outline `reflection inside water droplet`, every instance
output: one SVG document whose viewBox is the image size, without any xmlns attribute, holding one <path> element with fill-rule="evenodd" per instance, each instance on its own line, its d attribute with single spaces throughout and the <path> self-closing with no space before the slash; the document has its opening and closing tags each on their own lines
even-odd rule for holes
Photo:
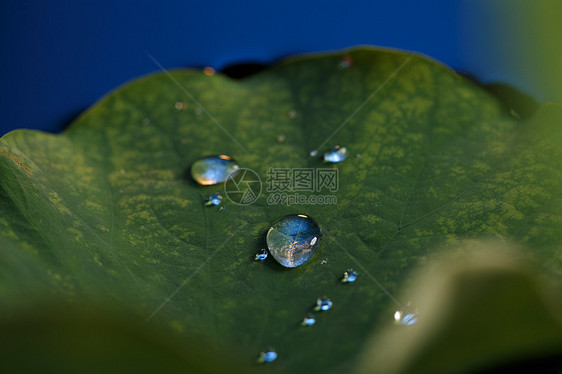
<svg viewBox="0 0 562 374">
<path fill-rule="evenodd" d="M 224 155 L 218 155 L 216 156 L 209 156 L 198 159 L 192 164 L 191 171 L 192 178 L 198 183 L 202 185 L 214 185 L 235 177 L 238 173 L 239 166 L 237 164 L 231 157 Z"/>
<path fill-rule="evenodd" d="M 321 242 L 321 232 L 320 228 L 314 219 L 302 214 L 293 214 L 284 217 L 275 222 L 268 231 L 266 237 L 267 244 L 269 251 L 275 260 L 285 267 L 293 268 L 301 265 L 308 261 L 317 251 Z"/>
<path fill-rule="evenodd" d="M 336 145 L 324 154 L 324 162 L 338 163 L 343 161 L 347 158 L 348 152 L 347 148 L 345 147 L 341 147 L 338 145 Z"/>
</svg>

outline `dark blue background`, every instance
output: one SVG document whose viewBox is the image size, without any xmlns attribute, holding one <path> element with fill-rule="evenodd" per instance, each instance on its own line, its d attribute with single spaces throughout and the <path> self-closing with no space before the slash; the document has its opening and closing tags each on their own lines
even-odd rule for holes
<svg viewBox="0 0 562 374">
<path fill-rule="evenodd" d="M 498 12 L 484 6 L 486 0 L 394 1 L 305 1 L 299 0 L 267 1 L 154 1 L 140 0 L 128 3 L 105 0 L 81 2 L 48 2 L 37 1 L 2 3 L 0 13 L 1 47 L 0 135 L 14 128 L 30 128 L 57 131 L 103 95 L 129 80 L 158 69 L 145 52 L 151 53 L 165 68 L 214 66 L 218 70 L 230 64 L 250 61 L 268 63 L 291 54 L 339 49 L 364 44 L 393 47 L 421 52 L 458 70 L 467 71 L 483 81 L 499 80 L 512 84 L 537 96 L 523 76 L 504 63 L 499 32 Z"/>
</svg>

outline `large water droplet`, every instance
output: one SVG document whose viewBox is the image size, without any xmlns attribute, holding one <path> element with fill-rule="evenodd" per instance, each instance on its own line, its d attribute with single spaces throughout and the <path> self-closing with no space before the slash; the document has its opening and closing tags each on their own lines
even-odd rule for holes
<svg viewBox="0 0 562 374">
<path fill-rule="evenodd" d="M 198 183 L 202 185 L 214 185 L 226 181 L 227 179 L 235 177 L 238 173 L 239 167 L 235 161 L 231 157 L 224 155 L 218 155 L 214 156 L 209 156 L 198 159 L 193 164 L 191 168 L 191 174 L 193 179 Z"/>
<path fill-rule="evenodd" d="M 348 269 L 344 274 L 342 281 L 344 283 L 352 283 L 356 281 L 357 280 L 358 272 L 352 269 Z"/>
<path fill-rule="evenodd" d="M 268 350 L 260 353 L 260 357 L 258 358 L 258 362 L 263 363 L 268 362 L 272 362 L 277 358 L 277 354 L 273 348 L 268 348 Z"/>
<path fill-rule="evenodd" d="M 328 297 L 324 296 L 324 297 L 317 299 L 317 304 L 314 309 L 314 310 L 319 311 L 327 311 L 331 308 L 333 304 L 331 300 Z"/>
<path fill-rule="evenodd" d="M 284 217 L 275 222 L 268 231 L 266 238 L 269 251 L 275 260 L 285 267 L 293 268 L 302 265 L 312 257 L 319 248 L 321 241 L 321 229 L 314 219 L 304 214 L 292 214 Z"/>
<path fill-rule="evenodd" d="M 338 163 L 343 161 L 347 158 L 348 152 L 347 148 L 345 147 L 341 147 L 338 145 L 336 145 L 324 154 L 324 161 L 334 163 Z"/>
</svg>

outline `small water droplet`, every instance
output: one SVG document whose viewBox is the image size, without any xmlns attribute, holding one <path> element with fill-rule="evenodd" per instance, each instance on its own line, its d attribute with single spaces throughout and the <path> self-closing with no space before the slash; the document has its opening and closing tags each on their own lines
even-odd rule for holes
<svg viewBox="0 0 562 374">
<path fill-rule="evenodd" d="M 321 242 L 321 229 L 314 219 L 306 215 L 300 214 L 291 214 L 280 219 L 273 224 L 268 231 L 266 237 L 267 244 L 269 251 L 275 260 L 283 266 L 293 268 L 301 265 L 308 261 L 317 251 Z"/>
<path fill-rule="evenodd" d="M 262 363 L 266 363 L 273 362 L 277 357 L 278 356 L 276 352 L 273 348 L 268 348 L 265 352 L 261 352 L 259 358 L 258 357 L 258 362 Z"/>
<path fill-rule="evenodd" d="M 196 182 L 202 185 L 212 185 L 224 182 L 235 177 L 238 173 L 239 167 L 235 161 L 231 157 L 224 155 L 218 155 L 216 156 L 209 156 L 198 159 L 191 165 L 191 176 Z"/>
<path fill-rule="evenodd" d="M 215 69 L 209 66 L 208 66 L 203 69 L 204 74 L 208 76 L 212 76 L 215 75 L 216 71 Z"/>
<path fill-rule="evenodd" d="M 175 109 L 178 110 L 185 110 L 187 107 L 187 103 L 185 102 L 179 102 L 179 101 L 175 103 Z"/>
<path fill-rule="evenodd" d="M 361 154 L 356 154 L 356 158 L 361 158 Z"/>
<path fill-rule="evenodd" d="M 142 120 L 142 124 L 145 126 L 149 125 L 150 124 L 150 120 L 149 118 L 145 118 Z"/>
<path fill-rule="evenodd" d="M 316 150 L 311 150 L 309 154 L 311 158 L 312 157 L 316 157 L 318 155 L 318 151 Z"/>
<path fill-rule="evenodd" d="M 342 281 L 344 283 L 352 283 L 356 281 L 357 279 L 358 274 L 355 270 L 351 269 L 349 269 L 345 272 L 344 273 Z"/>
<path fill-rule="evenodd" d="M 339 63 L 339 68 L 344 69 L 346 69 L 354 66 L 354 61 L 351 57 L 351 56 L 348 55 L 343 57 L 342 58 Z"/>
<path fill-rule="evenodd" d="M 308 316 L 304 318 L 302 322 L 302 326 L 311 326 L 315 324 L 316 322 L 316 318 L 312 315 L 308 315 Z"/>
<path fill-rule="evenodd" d="M 396 323 L 401 324 L 406 326 L 410 326 L 414 324 L 418 321 L 417 313 L 407 313 L 399 310 L 394 313 L 394 319 Z"/>
<path fill-rule="evenodd" d="M 316 311 L 327 311 L 331 308 L 333 304 L 331 300 L 327 297 L 325 296 L 321 298 L 316 299 L 318 300 L 314 309 Z"/>
<path fill-rule="evenodd" d="M 290 110 L 288 114 L 289 118 L 293 119 L 297 117 L 298 115 L 297 111 L 295 110 Z"/>
<path fill-rule="evenodd" d="M 204 111 L 202 106 L 197 106 L 194 110 L 195 114 L 199 116 L 201 116 L 202 115 Z"/>
<path fill-rule="evenodd" d="M 220 194 L 216 193 L 212 193 L 208 198 L 208 200 L 205 204 L 209 206 L 213 205 L 216 206 L 220 205 L 221 201 L 222 201 L 222 197 Z"/>
<path fill-rule="evenodd" d="M 286 139 L 286 136 L 283 134 L 281 134 L 277 136 L 277 140 L 279 143 L 283 143 Z"/>
<path fill-rule="evenodd" d="M 262 262 L 265 261 L 268 256 L 268 253 L 266 249 L 262 248 L 257 253 L 254 260 Z"/>
<path fill-rule="evenodd" d="M 347 157 L 348 151 L 346 147 L 341 147 L 338 145 L 336 145 L 324 154 L 324 161 L 326 162 L 337 163 L 344 161 Z"/>
<path fill-rule="evenodd" d="M 321 263 L 322 264 L 327 264 L 328 262 L 328 261 L 326 258 L 322 260 Z"/>
</svg>

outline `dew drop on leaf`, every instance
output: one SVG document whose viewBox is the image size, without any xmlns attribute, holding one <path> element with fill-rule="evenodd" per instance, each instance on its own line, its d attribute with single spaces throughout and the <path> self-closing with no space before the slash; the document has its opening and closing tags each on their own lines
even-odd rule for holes
<svg viewBox="0 0 562 374">
<path fill-rule="evenodd" d="M 191 175 L 194 180 L 201 185 L 213 185 L 224 182 L 229 179 L 233 178 L 238 174 L 239 167 L 235 161 L 231 157 L 224 155 L 217 155 L 215 156 L 209 156 L 198 159 L 192 164 L 191 171 Z"/>
<path fill-rule="evenodd" d="M 308 261 L 317 251 L 321 242 L 321 229 L 314 219 L 304 214 L 291 214 L 280 219 L 273 224 L 268 231 L 266 237 L 267 244 L 269 251 L 274 259 L 280 264 L 285 267 L 293 268 L 301 265 Z"/>
<path fill-rule="evenodd" d="M 344 273 L 342 281 L 344 283 L 352 283 L 356 281 L 357 280 L 358 272 L 352 269 L 349 269 L 345 272 Z"/>
<path fill-rule="evenodd" d="M 331 308 L 333 304 L 331 300 L 328 297 L 324 296 L 322 298 L 318 298 L 317 301 L 316 305 L 314 309 L 316 311 L 327 311 Z"/>
<path fill-rule="evenodd" d="M 216 193 L 212 193 L 208 198 L 208 200 L 206 203 L 206 205 L 211 206 L 209 205 L 219 206 L 222 200 L 222 196 L 220 194 Z"/>
<path fill-rule="evenodd" d="M 258 357 L 258 362 L 263 363 L 267 363 L 275 361 L 277 357 L 277 355 L 276 351 L 272 348 L 268 348 L 265 352 L 261 352 L 259 358 Z"/>
<path fill-rule="evenodd" d="M 302 326 L 311 326 L 315 324 L 316 322 L 316 318 L 312 315 L 308 315 L 308 316 L 304 318 L 302 322 Z"/>
<path fill-rule="evenodd" d="M 328 151 L 324 153 L 324 161 L 332 163 L 338 163 L 343 161 L 347 158 L 348 152 L 347 148 L 336 145 Z"/>
<path fill-rule="evenodd" d="M 257 253 L 254 260 L 262 262 L 268 257 L 268 253 L 266 249 L 262 248 Z"/>
</svg>

